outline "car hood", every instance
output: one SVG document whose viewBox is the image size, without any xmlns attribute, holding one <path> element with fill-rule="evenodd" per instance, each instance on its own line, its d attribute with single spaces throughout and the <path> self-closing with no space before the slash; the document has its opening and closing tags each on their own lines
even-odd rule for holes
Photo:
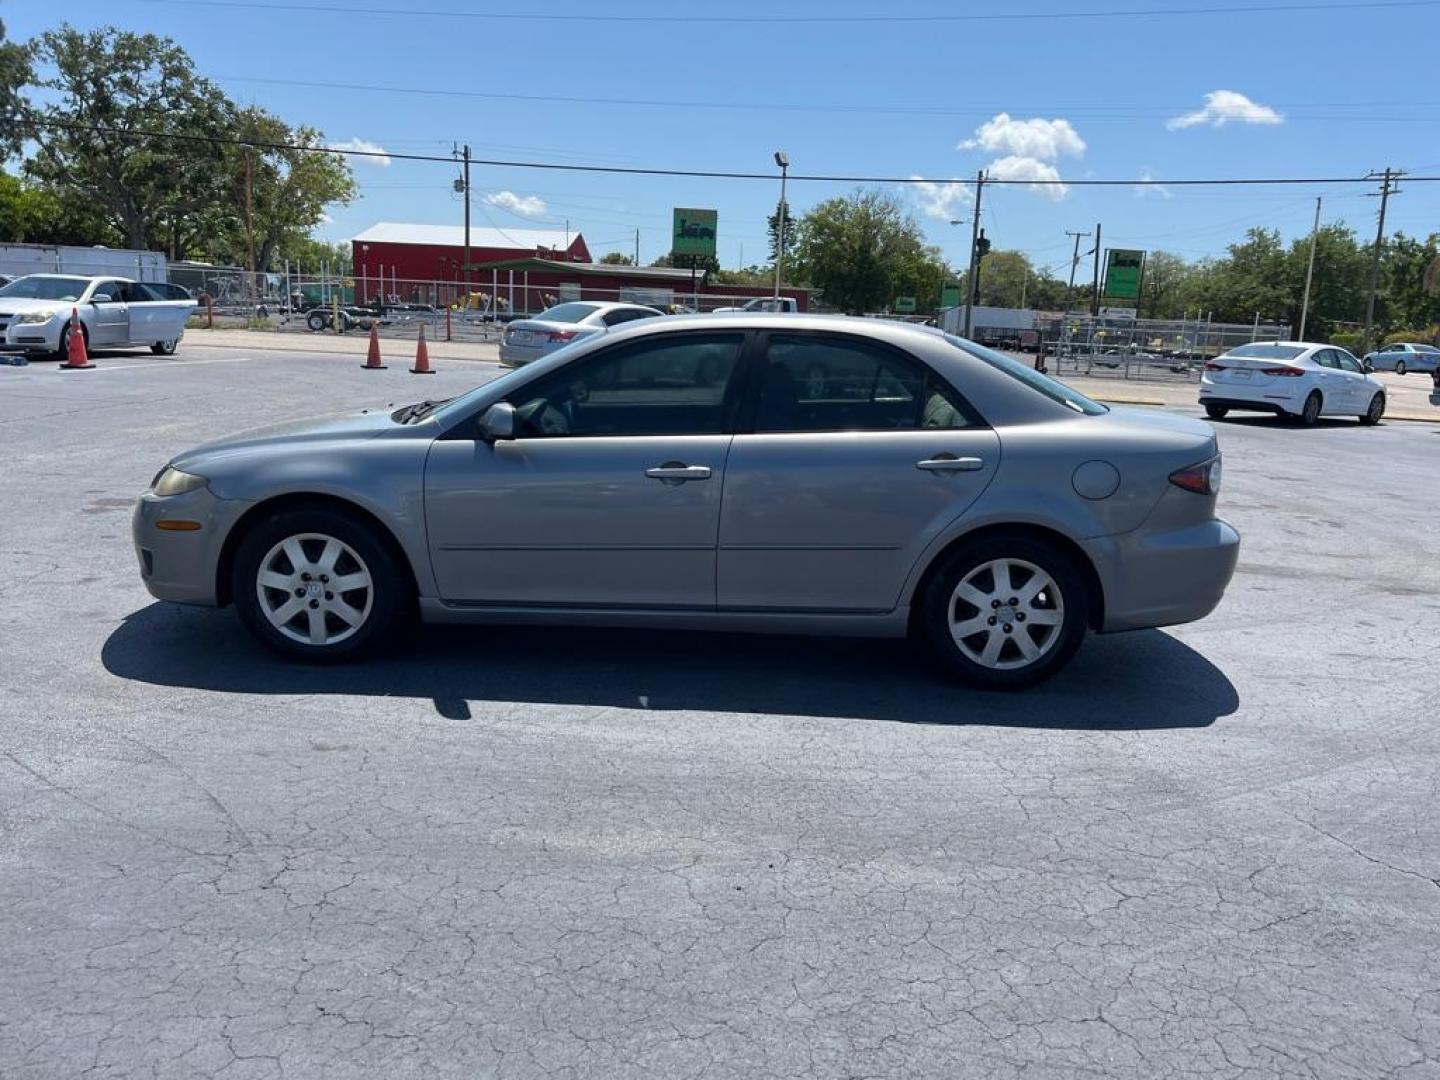
<svg viewBox="0 0 1440 1080">
<path fill-rule="evenodd" d="M 390 418 L 396 407 L 392 404 L 386 407 L 280 423 L 242 432 L 198 446 L 177 456 L 171 463 L 182 470 L 188 465 L 197 466 L 205 460 L 260 449 L 272 449 L 300 444 L 310 444 L 369 439 L 385 432 L 400 430 L 418 430 L 421 425 L 406 428 Z"/>
<path fill-rule="evenodd" d="M 15 314 L 39 310 L 61 310 L 82 307 L 77 301 L 61 300 L 47 300 L 28 298 L 12 298 L 0 297 L 0 311 Z"/>
</svg>

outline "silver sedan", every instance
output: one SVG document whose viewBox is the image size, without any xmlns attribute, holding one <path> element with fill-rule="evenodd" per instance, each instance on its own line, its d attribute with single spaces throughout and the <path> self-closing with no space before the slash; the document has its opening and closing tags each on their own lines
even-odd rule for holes
<svg viewBox="0 0 1440 1080">
<path fill-rule="evenodd" d="M 816 316 L 737 315 L 651 320 L 565 349 L 455 399 L 282 426 L 182 453 L 161 470 L 134 513 L 134 541 L 146 588 L 159 599 L 208 605 L 231 604 L 263 643 L 298 658 L 335 659 L 366 652 L 414 612 L 432 623 L 557 623 L 916 637 L 951 673 L 973 684 L 1013 688 L 1061 669 L 1087 635 L 1199 620 L 1218 604 L 1236 566 L 1239 536 L 1215 514 L 1221 464 L 1213 429 L 1205 422 L 1154 411 L 1108 409 L 1004 356 L 940 332 L 897 323 Z M 818 363 L 828 374 L 820 387 L 804 377 Z"/>
<path fill-rule="evenodd" d="M 621 303 L 573 301 L 555 305 L 535 317 L 513 321 L 507 325 L 499 350 L 501 363 L 517 366 L 529 363 L 578 340 L 605 333 L 610 329 L 632 322 L 664 315 L 659 310 L 641 305 Z"/>
</svg>

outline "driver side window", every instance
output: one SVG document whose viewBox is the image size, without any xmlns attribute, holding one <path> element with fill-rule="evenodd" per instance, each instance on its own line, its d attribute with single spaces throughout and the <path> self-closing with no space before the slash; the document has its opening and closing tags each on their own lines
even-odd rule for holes
<svg viewBox="0 0 1440 1080">
<path fill-rule="evenodd" d="M 729 427 L 737 396 L 736 375 L 744 336 L 737 333 L 668 335 L 648 338 L 591 355 L 517 391 L 509 401 L 516 409 L 516 438 L 603 436 L 703 435 L 724 433 Z"/>
</svg>

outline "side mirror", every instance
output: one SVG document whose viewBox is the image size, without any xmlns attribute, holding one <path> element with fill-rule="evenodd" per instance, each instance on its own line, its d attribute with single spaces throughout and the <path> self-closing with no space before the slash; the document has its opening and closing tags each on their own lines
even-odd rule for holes
<svg viewBox="0 0 1440 1080">
<path fill-rule="evenodd" d="M 1363 361 L 1363 370 L 1367 373 L 1373 373 L 1375 369 L 1372 361 L 1368 359 Z"/>
<path fill-rule="evenodd" d="M 91 304 L 107 303 L 112 302 L 112 298 L 109 293 L 99 292 L 92 295 Z"/>
<path fill-rule="evenodd" d="M 515 426 L 515 407 L 507 402 L 498 402 L 488 408 L 479 420 L 479 437 L 484 441 L 491 443 L 501 440 L 509 440 L 514 438 Z"/>
</svg>

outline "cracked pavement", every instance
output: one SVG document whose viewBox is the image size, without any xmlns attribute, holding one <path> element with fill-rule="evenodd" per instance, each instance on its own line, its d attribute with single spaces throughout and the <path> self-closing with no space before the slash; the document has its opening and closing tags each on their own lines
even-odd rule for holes
<svg viewBox="0 0 1440 1080">
<path fill-rule="evenodd" d="M 49 364 L 0 369 L 0 552 L 0 1075 L 9 1080 L 62 1078 L 635 1077 L 1440 1077 L 1440 848 L 1434 650 L 1440 629 L 1439 432 L 1429 425 L 1331 423 L 1308 431 L 1245 420 L 1217 425 L 1227 463 L 1221 510 L 1244 534 L 1241 566 L 1224 605 L 1205 622 L 1166 631 L 1090 639 L 1069 672 L 1030 694 L 988 695 L 947 685 L 900 642 L 520 629 L 428 630 L 393 655 L 363 666 L 321 669 L 286 664 L 253 647 L 233 614 L 155 604 L 142 589 L 129 543 L 129 503 L 169 455 L 217 433 L 323 411 L 458 391 L 497 369 L 450 362 L 421 388 L 398 366 L 370 374 L 354 358 L 183 346 L 177 361 L 101 356 L 96 372 L 58 375 Z"/>
</svg>

